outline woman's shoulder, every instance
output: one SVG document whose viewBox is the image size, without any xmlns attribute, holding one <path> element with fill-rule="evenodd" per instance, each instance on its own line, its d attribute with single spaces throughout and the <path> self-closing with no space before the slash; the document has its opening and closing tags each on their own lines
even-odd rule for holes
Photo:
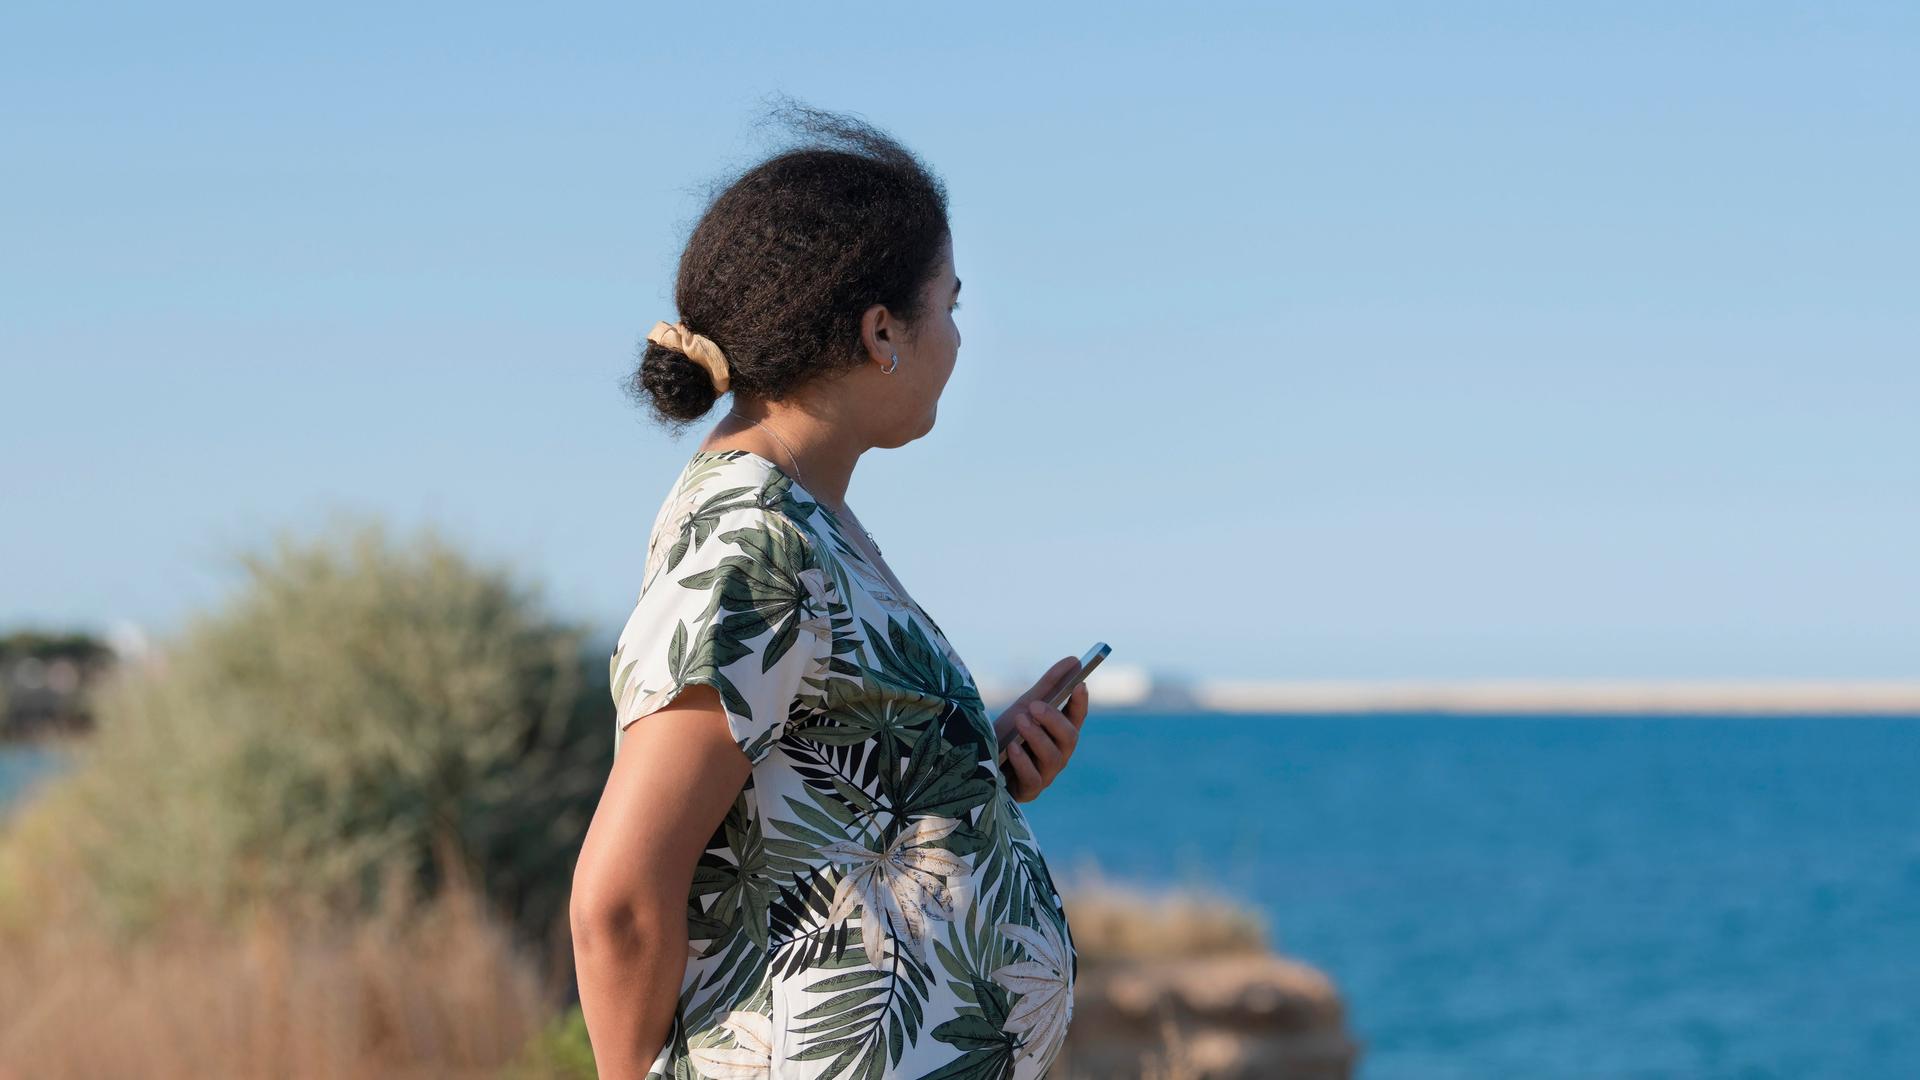
<svg viewBox="0 0 1920 1080">
<path fill-rule="evenodd" d="M 817 565 L 821 557 L 815 517 L 818 505 L 785 475 L 763 459 L 740 450 L 702 450 L 692 455 L 667 495 L 654 524 L 649 546 L 649 579 L 662 562 L 678 564 L 674 554 L 704 547 L 716 535 L 737 555 L 798 568 Z"/>
<path fill-rule="evenodd" d="M 668 495 L 664 509 L 670 521 L 691 518 L 717 518 L 730 514 L 764 518 L 776 515 L 804 528 L 818 509 L 816 502 L 784 473 L 770 467 L 770 463 L 745 451 L 728 450 L 696 452 L 688 461 Z"/>
</svg>

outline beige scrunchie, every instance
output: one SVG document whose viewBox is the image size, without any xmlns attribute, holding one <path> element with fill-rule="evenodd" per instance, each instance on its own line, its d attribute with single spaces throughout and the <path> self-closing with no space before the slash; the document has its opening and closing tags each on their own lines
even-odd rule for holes
<svg viewBox="0 0 1920 1080">
<path fill-rule="evenodd" d="M 724 353 L 712 340 L 691 331 L 684 322 L 670 323 L 660 320 L 650 332 L 647 339 L 664 347 L 682 352 L 709 372 L 716 394 L 725 393 L 730 384 L 730 371 Z"/>
</svg>

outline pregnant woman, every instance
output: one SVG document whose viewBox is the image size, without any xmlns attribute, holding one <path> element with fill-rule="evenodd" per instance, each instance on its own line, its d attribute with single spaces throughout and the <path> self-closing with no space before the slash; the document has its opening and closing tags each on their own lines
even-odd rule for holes
<svg viewBox="0 0 1920 1080">
<path fill-rule="evenodd" d="M 675 294 L 680 320 L 654 326 L 633 386 L 664 420 L 684 428 L 730 392 L 733 403 L 673 482 L 652 526 L 640 591 L 612 658 L 616 758 L 574 871 L 571 921 L 583 1010 L 601 1078 L 1042 1078 L 1057 1058 L 1071 1017 L 1076 953 L 1058 891 L 1019 803 L 1033 800 L 1067 764 L 1088 708 L 1083 685 L 1059 712 L 1045 702 L 1078 668 L 1066 655 L 998 718 L 988 717 L 971 674 L 931 616 L 913 600 L 845 500 L 854 466 L 868 449 L 899 447 L 929 432 L 961 341 L 953 317 L 959 294 L 943 184 L 899 144 L 857 120 L 790 106 L 811 139 L 743 172 L 710 203 L 681 254 Z M 928 482 L 929 512 L 948 512 Z M 998 751 L 1017 734 L 1003 773 Z"/>
</svg>

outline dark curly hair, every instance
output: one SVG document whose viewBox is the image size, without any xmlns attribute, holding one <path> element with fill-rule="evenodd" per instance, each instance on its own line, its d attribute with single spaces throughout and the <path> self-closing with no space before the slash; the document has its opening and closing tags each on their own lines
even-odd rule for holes
<svg viewBox="0 0 1920 1080">
<path fill-rule="evenodd" d="M 866 357 L 860 329 L 865 310 L 879 303 L 907 324 L 909 337 L 927 284 L 938 272 L 950 231 L 946 191 L 942 180 L 895 140 L 860 120 L 783 101 L 769 119 L 785 122 L 801 135 L 797 144 L 712 186 L 719 190 L 693 229 L 679 262 L 674 295 L 680 321 L 717 344 L 726 355 L 734 393 L 776 401 L 815 378 L 855 369 Z M 710 412 L 717 398 L 707 371 L 679 351 L 645 340 L 627 391 L 676 430 Z"/>
</svg>

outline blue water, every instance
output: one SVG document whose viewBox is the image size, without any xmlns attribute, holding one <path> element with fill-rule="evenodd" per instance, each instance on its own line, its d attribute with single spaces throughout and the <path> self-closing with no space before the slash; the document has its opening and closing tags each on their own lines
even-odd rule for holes
<svg viewBox="0 0 1920 1080">
<path fill-rule="evenodd" d="M 68 759 L 63 751 L 35 745 L 0 745 L 0 822 L 4 822 L 10 811 L 40 783 L 52 776 Z"/>
<path fill-rule="evenodd" d="M 1070 768 L 1028 810 L 1051 863 L 1067 877 L 1088 856 L 1113 877 L 1209 885 L 1258 906 L 1282 951 L 1327 970 L 1346 997 L 1368 1080 L 1600 1077 L 1920 1078 L 1920 719 L 1093 716 Z"/>
<path fill-rule="evenodd" d="M 1067 877 L 1086 856 L 1120 878 L 1207 885 L 1258 906 L 1281 949 L 1329 972 L 1347 1000 L 1367 1080 L 1599 1078 L 1920 1078 L 1920 720 L 1133 716 L 1095 715 L 1068 771 L 1027 810 L 1056 871 Z M 0 805 L 58 764 L 43 752 L 0 748 Z"/>
</svg>

